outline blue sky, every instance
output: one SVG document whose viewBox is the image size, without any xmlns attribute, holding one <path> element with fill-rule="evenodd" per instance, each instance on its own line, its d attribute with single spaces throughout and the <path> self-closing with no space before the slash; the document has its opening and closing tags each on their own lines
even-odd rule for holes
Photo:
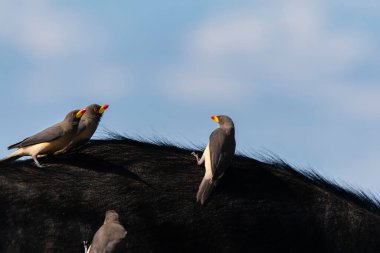
<svg viewBox="0 0 380 253">
<path fill-rule="evenodd" d="M 238 150 L 258 154 L 272 152 L 300 168 L 312 168 L 335 180 L 379 193 L 380 169 L 380 70 L 380 27 L 379 2 L 372 0 L 353 1 L 302 0 L 286 1 L 249 1 L 245 0 L 227 1 L 200 0 L 184 1 L 97 1 L 1 0 L 0 5 L 0 71 L 2 114 L 1 157 L 8 154 L 6 147 L 61 120 L 69 110 L 82 107 L 92 103 L 107 103 L 111 105 L 103 117 L 102 126 L 121 133 L 150 137 L 162 136 L 178 143 L 206 143 L 210 132 L 217 126 L 209 119 L 212 114 L 228 114 L 236 123 Z"/>
</svg>

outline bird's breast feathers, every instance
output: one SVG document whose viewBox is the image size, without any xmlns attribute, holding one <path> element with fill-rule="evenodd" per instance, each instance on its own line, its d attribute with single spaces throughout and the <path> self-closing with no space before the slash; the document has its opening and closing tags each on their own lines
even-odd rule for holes
<svg viewBox="0 0 380 253">
<path fill-rule="evenodd" d="M 205 152 L 204 150 L 205 158 L 205 178 L 210 179 L 213 177 L 212 172 L 211 158 L 209 144 L 206 147 Z"/>
<path fill-rule="evenodd" d="M 56 152 L 56 151 L 64 148 L 68 143 L 66 139 L 61 137 L 50 142 L 44 142 L 24 147 L 19 149 L 17 153 L 25 155 L 30 155 L 32 156 L 37 155 L 50 154 Z"/>
</svg>

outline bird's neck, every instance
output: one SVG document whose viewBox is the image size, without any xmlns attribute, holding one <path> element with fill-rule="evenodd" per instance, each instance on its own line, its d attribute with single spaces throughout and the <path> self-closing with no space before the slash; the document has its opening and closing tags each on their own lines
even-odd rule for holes
<svg viewBox="0 0 380 253">
<path fill-rule="evenodd" d="M 228 135 L 234 136 L 235 134 L 235 132 L 234 127 L 230 127 L 226 128 L 222 128 L 226 133 Z"/>
<path fill-rule="evenodd" d="M 64 131 L 72 131 L 78 126 L 79 122 L 69 122 L 65 124 L 62 124 L 62 127 Z"/>
<path fill-rule="evenodd" d="M 103 115 L 85 115 L 87 116 L 82 119 L 86 120 L 100 120 L 102 116 Z"/>
</svg>

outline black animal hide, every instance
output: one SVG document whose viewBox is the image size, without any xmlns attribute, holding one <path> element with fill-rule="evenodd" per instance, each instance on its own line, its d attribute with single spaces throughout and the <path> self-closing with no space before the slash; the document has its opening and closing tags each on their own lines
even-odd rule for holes
<svg viewBox="0 0 380 253">
<path fill-rule="evenodd" d="M 339 252 L 343 253 L 358 252 L 380 252 L 380 211 L 378 203 L 362 193 L 344 189 L 315 174 L 298 172 L 283 162 L 262 162 L 246 157 L 236 156 L 231 166 L 211 195 L 209 201 L 203 206 L 196 202 L 196 192 L 204 174 L 204 168 L 196 165 L 196 161 L 189 150 L 166 145 L 150 144 L 123 138 L 93 141 L 77 152 L 59 157 L 41 158 L 41 162 L 49 167 L 39 169 L 29 160 L 0 165 L 0 252 L 83 252 L 83 241 L 91 241 L 93 235 L 102 224 L 106 210 L 113 209 L 119 213 L 121 221 L 128 233 L 118 252 L 138 253 L 145 252 L 179 253 L 184 252 L 283 252 Z"/>
</svg>

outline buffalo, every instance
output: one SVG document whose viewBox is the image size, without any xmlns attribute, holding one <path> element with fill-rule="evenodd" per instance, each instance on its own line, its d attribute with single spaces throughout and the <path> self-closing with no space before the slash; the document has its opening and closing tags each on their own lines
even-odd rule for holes
<svg viewBox="0 0 380 253">
<path fill-rule="evenodd" d="M 342 187 L 310 171 L 299 171 L 278 158 L 257 160 L 243 155 L 237 155 L 205 205 L 196 202 L 196 194 L 205 169 L 197 165 L 194 157 L 190 155 L 193 150 L 164 143 L 141 141 L 115 135 L 103 140 L 94 140 L 74 152 L 65 155 L 40 158 L 47 167 L 38 168 L 29 160 L 0 164 L 0 252 L 84 252 L 83 241 L 91 242 L 92 237 L 102 224 L 106 210 L 115 210 L 119 214 L 120 222 L 129 232 L 115 252 L 139 253 L 144 252 L 235 252 L 303 252 L 380 252 L 380 210 L 378 201 L 362 192 Z"/>
</svg>

